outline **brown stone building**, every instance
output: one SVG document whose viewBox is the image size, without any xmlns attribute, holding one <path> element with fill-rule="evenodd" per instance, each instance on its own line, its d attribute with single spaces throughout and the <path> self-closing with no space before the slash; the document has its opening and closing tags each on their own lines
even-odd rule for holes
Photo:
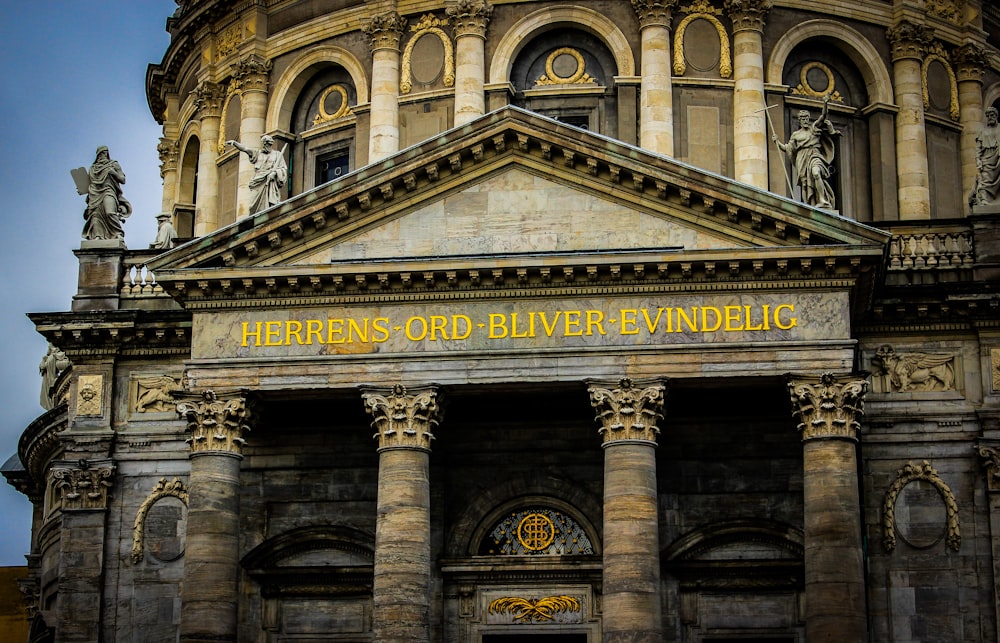
<svg viewBox="0 0 1000 643">
<path fill-rule="evenodd" d="M 129 250 L 117 237 L 81 243 L 79 290 L 65 313 L 31 314 L 38 330 L 69 359 L 51 388 L 54 407 L 29 425 L 3 474 L 35 503 L 27 592 L 33 641 L 464 642 L 998 642 L 1000 547 L 1000 206 L 971 201 L 988 138 L 987 107 L 1000 104 L 1000 9 L 985 0 L 590 0 L 257 0 L 178 0 L 168 51 L 146 76 L 150 108 L 162 126 L 163 206 L 181 238 L 171 250 Z M 257 211 L 254 198 L 263 134 L 272 137 L 288 168 L 274 183 L 281 203 Z M 810 131 L 823 153 L 786 162 Z"/>
</svg>

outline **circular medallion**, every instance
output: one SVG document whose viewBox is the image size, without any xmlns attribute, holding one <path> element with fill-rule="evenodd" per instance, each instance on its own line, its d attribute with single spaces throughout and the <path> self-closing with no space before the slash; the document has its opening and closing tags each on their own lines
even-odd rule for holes
<svg viewBox="0 0 1000 643">
<path fill-rule="evenodd" d="M 522 546 L 531 551 L 539 551 L 545 549 L 553 542 L 555 534 L 555 527 L 551 519 L 540 513 L 530 513 L 521 520 L 517 529 L 517 537 Z"/>
</svg>

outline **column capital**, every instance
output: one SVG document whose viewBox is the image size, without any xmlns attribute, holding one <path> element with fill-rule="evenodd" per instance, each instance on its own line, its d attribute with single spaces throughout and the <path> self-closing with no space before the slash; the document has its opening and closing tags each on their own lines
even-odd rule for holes
<svg viewBox="0 0 1000 643">
<path fill-rule="evenodd" d="M 206 390 L 201 395 L 201 400 L 197 402 L 182 402 L 177 405 L 177 414 L 187 422 L 190 436 L 187 440 L 191 448 L 191 456 L 202 453 L 219 453 L 242 457 L 243 435 L 250 430 L 249 424 L 251 412 L 247 404 L 246 397 L 242 394 L 225 399 L 220 399 L 213 390 Z"/>
<path fill-rule="evenodd" d="M 591 403 L 596 412 L 596 419 L 602 425 L 599 430 L 603 439 L 603 446 L 622 441 L 645 441 L 655 444 L 660 431 L 657 425 L 658 420 L 663 419 L 663 406 L 666 387 L 665 381 L 659 380 L 636 382 L 626 377 L 619 380 L 617 388 L 595 382 L 588 387 Z"/>
<path fill-rule="evenodd" d="M 50 474 L 53 487 L 58 492 L 62 511 L 106 510 L 115 467 L 113 461 L 104 459 L 98 461 L 82 459 L 74 463 L 70 462 L 55 463 Z"/>
<path fill-rule="evenodd" d="M 176 170 L 179 157 L 179 142 L 168 138 L 161 137 L 157 146 L 157 150 L 160 162 L 160 175 L 162 179 L 166 173 Z"/>
<path fill-rule="evenodd" d="M 401 15 L 394 11 L 384 13 L 374 16 L 362 25 L 362 32 L 370 38 L 370 47 L 373 53 L 380 49 L 390 49 L 398 51 L 401 38 L 406 26 L 407 22 Z"/>
<path fill-rule="evenodd" d="M 892 60 L 895 62 L 906 59 L 922 59 L 929 45 L 934 39 L 934 33 L 932 29 L 924 25 L 915 23 L 905 19 L 897 22 L 885 31 L 892 48 Z"/>
<path fill-rule="evenodd" d="M 266 92 L 269 82 L 269 75 L 274 63 L 257 54 L 249 54 L 239 60 L 231 66 L 232 78 L 235 86 L 240 92 L 255 91 Z"/>
<path fill-rule="evenodd" d="M 989 66 L 988 55 L 984 47 L 977 43 L 970 42 L 955 49 L 950 56 L 955 67 L 958 82 L 971 81 L 982 83 L 984 72 Z"/>
<path fill-rule="evenodd" d="M 485 38 L 486 29 L 493 12 L 493 6 L 484 0 L 458 0 L 455 4 L 447 7 L 446 15 L 451 18 L 456 37 L 469 36 L 477 36 Z"/>
<path fill-rule="evenodd" d="M 641 29 L 653 26 L 659 26 L 669 29 L 671 28 L 672 12 L 677 6 L 679 0 L 631 0 L 631 4 L 639 19 Z"/>
<path fill-rule="evenodd" d="M 801 432 L 803 441 L 826 438 L 840 438 L 855 441 L 859 427 L 859 418 L 863 413 L 863 405 L 864 397 L 868 390 L 868 382 L 864 379 L 855 379 L 839 384 L 832 373 L 824 373 L 818 381 L 814 378 L 789 377 L 787 385 L 793 408 L 793 415 L 798 421 L 798 428 Z"/>
<path fill-rule="evenodd" d="M 725 0 L 724 6 L 733 23 L 733 32 L 752 31 L 763 32 L 766 16 L 773 6 L 772 0 Z"/>
<path fill-rule="evenodd" d="M 987 486 L 987 490 L 993 493 L 1000 493 L 1000 444 L 992 443 L 989 444 L 981 442 L 975 446 L 977 453 L 980 457 L 985 471 Z"/>
<path fill-rule="evenodd" d="M 199 118 L 216 117 L 221 117 L 221 109 L 227 94 L 227 88 L 217 83 L 206 81 L 201 81 L 190 94 L 194 94 L 194 106 Z"/>
<path fill-rule="evenodd" d="M 421 387 L 408 394 L 406 387 L 399 383 L 391 388 L 368 388 L 361 390 L 367 413 L 373 417 L 372 426 L 377 432 L 372 436 L 379 441 L 378 450 L 397 449 L 406 449 L 430 451 L 431 442 L 435 437 L 432 430 L 439 424 L 443 414 L 439 401 L 439 391 L 437 386 Z"/>
</svg>

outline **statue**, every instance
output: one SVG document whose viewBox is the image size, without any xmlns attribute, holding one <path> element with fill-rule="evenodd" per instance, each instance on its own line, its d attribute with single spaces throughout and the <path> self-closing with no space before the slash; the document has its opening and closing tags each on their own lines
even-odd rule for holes
<svg viewBox="0 0 1000 643">
<path fill-rule="evenodd" d="M 246 147 L 234 140 L 230 140 L 226 143 L 247 154 L 255 169 L 254 175 L 250 180 L 248 185 L 252 194 L 252 201 L 249 208 L 249 213 L 254 214 L 270 207 L 282 201 L 280 191 L 287 179 L 287 166 L 282 153 L 272 149 L 274 142 L 273 136 L 265 135 L 261 137 L 261 149 L 255 150 Z"/>
<path fill-rule="evenodd" d="M 835 197 L 829 179 L 833 171 L 834 149 L 834 136 L 841 134 L 827 118 L 830 96 L 826 96 L 821 114 L 814 122 L 810 122 L 810 113 L 804 109 L 798 112 L 800 128 L 792 134 L 787 143 L 781 143 L 775 134 L 771 136 L 778 148 L 791 157 L 796 182 L 800 187 L 802 201 L 812 206 L 831 210 L 835 209 Z"/>
<path fill-rule="evenodd" d="M 39 401 L 43 409 L 50 410 L 57 404 L 53 398 L 53 388 L 58 377 L 70 364 L 66 355 L 59 349 L 49 343 L 47 352 L 39 365 L 39 371 L 42 377 L 42 381 Z"/>
<path fill-rule="evenodd" d="M 157 235 L 155 241 L 149 246 L 152 248 L 165 250 L 170 249 L 174 246 L 177 236 L 176 231 L 171 221 L 172 214 L 165 212 L 157 215 L 158 227 Z"/>
<path fill-rule="evenodd" d="M 988 107 L 985 112 L 987 124 L 976 138 L 976 164 L 978 173 L 975 182 L 975 186 L 969 200 L 971 206 L 1000 204 L 1000 126 L 998 126 L 998 110 L 994 107 Z"/>
<path fill-rule="evenodd" d="M 125 176 L 118 162 L 111 159 L 106 145 L 97 148 L 96 159 L 88 171 L 81 167 L 71 171 L 79 194 L 87 196 L 87 203 L 84 213 L 85 224 L 83 232 L 83 240 L 111 240 L 124 238 L 123 221 L 132 214 L 131 204 L 123 197 L 121 187 L 125 182 Z"/>
</svg>

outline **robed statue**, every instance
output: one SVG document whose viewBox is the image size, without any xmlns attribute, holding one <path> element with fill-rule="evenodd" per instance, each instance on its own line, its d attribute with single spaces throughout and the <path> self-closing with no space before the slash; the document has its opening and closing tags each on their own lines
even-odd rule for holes
<svg viewBox="0 0 1000 643">
<path fill-rule="evenodd" d="M 71 171 L 78 193 L 87 197 L 84 213 L 85 224 L 82 236 L 84 240 L 112 240 L 124 238 L 123 221 L 132 214 L 132 207 L 128 200 L 124 198 L 121 187 L 125 182 L 125 174 L 117 161 L 111 159 L 107 145 L 97 148 L 95 160 L 88 171 L 82 167 Z"/>
<path fill-rule="evenodd" d="M 976 157 L 977 175 L 974 188 L 969 200 L 971 205 L 993 205 L 1000 204 L 1000 125 L 998 125 L 998 110 L 994 107 L 990 107 L 985 110 L 986 124 L 982 131 L 976 138 Z"/>
<path fill-rule="evenodd" d="M 287 166 L 282 152 L 273 149 L 274 139 L 269 135 L 263 135 L 261 139 L 261 149 L 249 148 L 232 139 L 226 143 L 247 154 L 254 167 L 254 173 L 248 184 L 252 196 L 249 213 L 254 214 L 281 202 L 281 190 L 287 179 Z"/>
<path fill-rule="evenodd" d="M 49 343 L 47 352 L 39 364 L 39 372 L 42 378 L 40 394 L 40 405 L 47 410 L 51 410 L 56 404 L 53 393 L 53 388 L 59 376 L 70 364 L 69 360 L 64 352 Z"/>
<path fill-rule="evenodd" d="M 840 134 L 828 118 L 829 96 L 825 96 L 821 115 L 813 122 L 807 109 L 798 111 L 799 129 L 792 133 L 787 143 L 780 142 L 775 134 L 772 137 L 777 147 L 790 157 L 796 182 L 801 191 L 801 200 L 809 205 L 830 210 L 835 210 L 835 197 L 830 180 L 833 170 L 835 143 L 834 137 Z"/>
</svg>

